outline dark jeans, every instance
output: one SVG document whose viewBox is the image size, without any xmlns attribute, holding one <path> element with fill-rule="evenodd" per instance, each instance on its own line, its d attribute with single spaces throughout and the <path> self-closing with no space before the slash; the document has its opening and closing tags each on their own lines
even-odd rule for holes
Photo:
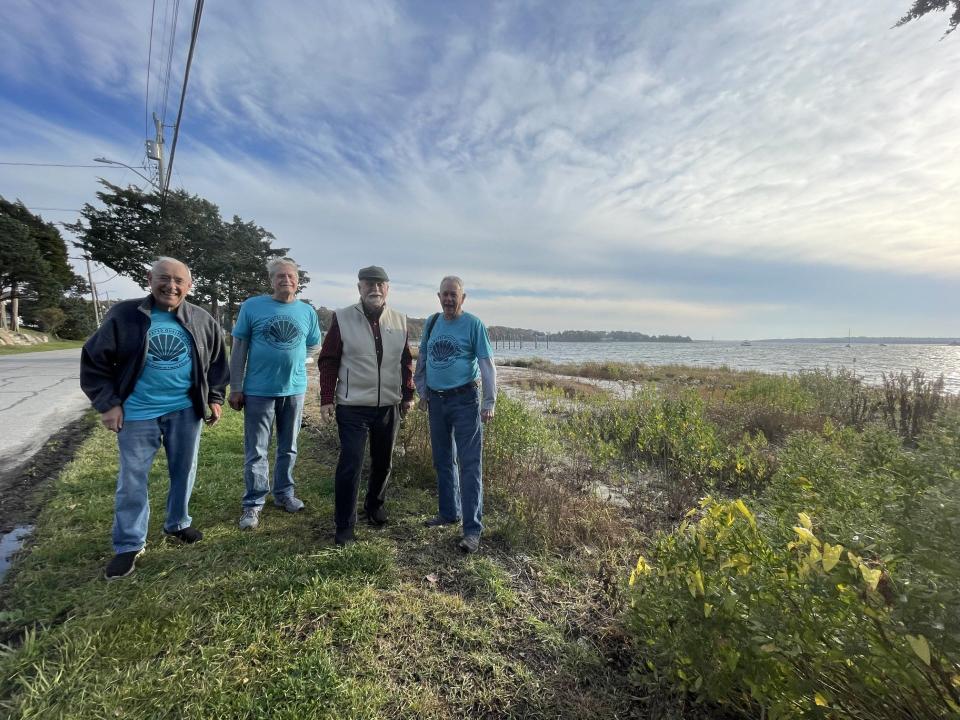
<svg viewBox="0 0 960 720">
<path fill-rule="evenodd" d="M 356 524 L 356 508 L 365 449 L 368 437 L 370 444 L 371 467 L 364 506 L 368 512 L 376 510 L 383 505 L 392 466 L 392 455 L 399 424 L 399 405 L 376 407 L 336 405 L 336 416 L 341 448 L 335 476 L 335 523 L 338 530 L 350 528 Z"/>
</svg>

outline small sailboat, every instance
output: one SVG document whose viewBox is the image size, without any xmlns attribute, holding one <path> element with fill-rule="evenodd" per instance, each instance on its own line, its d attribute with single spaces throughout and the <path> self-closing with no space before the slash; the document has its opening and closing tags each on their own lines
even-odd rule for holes
<svg viewBox="0 0 960 720">
<path fill-rule="evenodd" d="M 748 340 L 744 340 L 743 342 L 742 340 L 741 346 L 749 347 L 753 344 Z"/>
</svg>

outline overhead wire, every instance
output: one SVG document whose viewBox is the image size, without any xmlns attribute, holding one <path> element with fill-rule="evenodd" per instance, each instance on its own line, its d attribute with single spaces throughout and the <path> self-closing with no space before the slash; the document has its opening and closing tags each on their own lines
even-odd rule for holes
<svg viewBox="0 0 960 720">
<path fill-rule="evenodd" d="M 185 67 L 184 78 L 180 96 L 179 107 L 175 124 L 170 156 L 167 168 L 166 181 L 161 200 L 161 208 L 169 187 L 174 164 L 175 153 L 181 124 L 190 71 L 192 64 L 204 4 L 204 0 L 195 0 L 194 14 L 189 49 Z"/>
<path fill-rule="evenodd" d="M 176 33 L 178 21 L 180 0 L 174 0 L 170 25 L 167 60 L 162 101 L 161 123 L 166 125 L 167 111 L 167 106 L 172 75 L 172 67 L 175 47 Z"/>
<path fill-rule="evenodd" d="M 152 56 L 152 45 L 155 20 L 156 0 L 152 0 L 151 20 L 150 27 L 148 49 L 148 61 L 146 73 L 145 110 L 145 136 L 149 136 L 149 115 L 150 79 Z"/>
</svg>

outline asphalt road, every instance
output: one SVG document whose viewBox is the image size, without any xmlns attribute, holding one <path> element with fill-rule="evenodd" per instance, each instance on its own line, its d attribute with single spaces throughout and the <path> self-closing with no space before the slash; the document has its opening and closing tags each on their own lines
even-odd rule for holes
<svg viewBox="0 0 960 720">
<path fill-rule="evenodd" d="M 80 349 L 27 353 L 0 357 L 0 475 L 13 470 L 30 459 L 49 437 L 80 416 L 91 406 L 79 387 Z"/>
</svg>

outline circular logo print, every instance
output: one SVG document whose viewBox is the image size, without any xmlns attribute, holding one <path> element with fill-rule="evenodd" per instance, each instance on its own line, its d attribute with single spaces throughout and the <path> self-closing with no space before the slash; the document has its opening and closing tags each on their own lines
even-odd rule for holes
<svg viewBox="0 0 960 720">
<path fill-rule="evenodd" d="M 263 331 L 263 335 L 267 342 L 272 346 L 279 349 L 289 349 L 294 347 L 301 342 L 304 334 L 299 325 L 286 316 L 278 315 L 268 320 L 265 325 Z"/>
<path fill-rule="evenodd" d="M 458 343 L 454 337 L 447 335 L 441 335 L 431 342 L 429 351 L 431 364 L 436 368 L 445 368 L 452 364 L 461 351 Z"/>
<path fill-rule="evenodd" d="M 183 333 L 173 330 L 164 328 L 157 330 L 151 330 L 148 335 L 148 362 L 153 366 L 162 370 L 173 370 L 182 367 L 190 361 L 190 348 L 187 339 Z"/>
</svg>

